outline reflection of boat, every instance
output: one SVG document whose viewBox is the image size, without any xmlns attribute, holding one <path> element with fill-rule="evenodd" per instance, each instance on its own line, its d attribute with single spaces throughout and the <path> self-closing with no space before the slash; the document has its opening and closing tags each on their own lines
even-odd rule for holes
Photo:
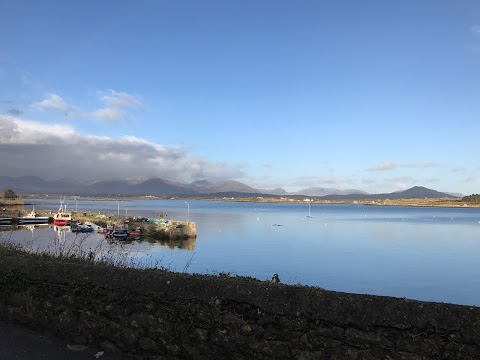
<svg viewBox="0 0 480 360">
<path fill-rule="evenodd" d="M 71 213 L 67 213 L 66 209 L 66 205 L 64 205 L 64 201 L 60 201 L 60 206 L 59 210 L 55 213 L 53 218 L 54 222 L 54 225 L 61 226 L 65 226 L 69 222 L 72 220 Z"/>
<path fill-rule="evenodd" d="M 115 239 L 119 240 L 123 240 L 127 238 L 129 234 L 128 232 L 128 228 L 122 225 L 108 225 L 106 229 L 104 229 L 104 234 L 105 238 Z"/>
<path fill-rule="evenodd" d="M 48 223 L 49 218 L 44 216 L 38 216 L 33 205 L 33 211 L 28 214 L 22 217 L 18 218 L 18 223 L 19 225 L 28 224 L 37 224 Z"/>
<path fill-rule="evenodd" d="M 22 226 L 23 229 L 30 230 L 33 234 L 33 232 L 35 228 L 35 224 L 28 224 L 30 225 L 26 225 Z"/>
<path fill-rule="evenodd" d="M 48 225 L 48 224 L 44 223 L 46 224 L 22 224 L 18 226 L 18 229 L 21 230 L 30 230 L 32 234 L 32 238 L 34 234 L 34 230 L 41 227 L 41 226 Z"/>
<path fill-rule="evenodd" d="M 129 229 L 128 231 L 128 235 L 131 236 L 140 236 L 142 234 L 141 229 L 140 227 L 136 227 L 136 228 Z"/>
<path fill-rule="evenodd" d="M 126 239 L 128 236 L 129 235 L 127 230 L 125 229 L 121 229 L 119 230 L 114 230 L 111 235 L 111 236 L 113 239 L 117 239 L 121 240 L 122 239 Z"/>
<path fill-rule="evenodd" d="M 54 231 L 55 231 L 57 235 L 57 239 L 60 245 L 61 244 L 65 244 L 66 240 L 66 235 L 71 229 L 71 227 L 69 226 L 58 226 L 54 225 Z"/>
<path fill-rule="evenodd" d="M 69 226 L 58 226 L 54 225 L 54 231 L 58 233 L 63 232 L 67 232 L 71 231 L 71 227 Z"/>
<path fill-rule="evenodd" d="M 12 219 L 11 217 L 0 217 L 0 224 L 5 225 L 7 225 L 11 223 Z"/>
</svg>

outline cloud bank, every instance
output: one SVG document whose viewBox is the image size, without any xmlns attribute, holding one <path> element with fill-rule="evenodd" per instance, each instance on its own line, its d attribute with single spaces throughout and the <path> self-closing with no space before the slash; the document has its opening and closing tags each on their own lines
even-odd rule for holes
<svg viewBox="0 0 480 360">
<path fill-rule="evenodd" d="M 191 156 L 182 148 L 165 146 L 132 136 L 126 136 L 118 138 L 83 135 L 79 134 L 73 127 L 64 125 L 46 125 L 39 122 L 26 120 L 12 115 L 0 115 L 0 150 L 2 166 L 2 175 L 18 176 L 33 175 L 46 179 L 75 178 L 81 181 L 100 178 L 158 177 L 181 182 L 188 182 L 200 179 L 229 179 L 244 176 L 241 166 L 230 166 L 225 163 L 208 161 Z"/>
</svg>

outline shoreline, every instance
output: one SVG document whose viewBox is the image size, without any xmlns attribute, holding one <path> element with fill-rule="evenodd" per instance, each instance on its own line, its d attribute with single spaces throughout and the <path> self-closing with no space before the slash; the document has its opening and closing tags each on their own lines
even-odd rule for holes
<svg viewBox="0 0 480 360">
<path fill-rule="evenodd" d="M 307 203 L 313 204 L 336 205 L 357 205 L 380 206 L 395 206 L 456 208 L 480 208 L 480 203 L 462 201 L 462 198 L 423 198 L 401 199 L 386 199 L 330 200 L 320 199 L 313 197 L 242 197 L 209 197 L 187 196 L 160 196 L 156 197 L 148 196 L 137 196 L 95 197 L 85 196 L 93 201 L 110 201 L 133 200 L 201 200 L 214 201 L 237 202 L 272 203 L 298 203 L 302 204 Z M 34 198 L 49 198 L 52 196 L 44 195 L 30 195 L 14 200 L 0 199 L 0 208 L 16 206 L 28 206 L 33 204 L 27 200 Z M 85 198 L 81 196 L 75 196 L 78 198 Z"/>
</svg>

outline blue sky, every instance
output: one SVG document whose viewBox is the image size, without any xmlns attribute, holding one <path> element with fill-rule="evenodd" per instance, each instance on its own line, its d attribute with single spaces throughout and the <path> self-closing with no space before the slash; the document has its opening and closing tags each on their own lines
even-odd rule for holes
<svg viewBox="0 0 480 360">
<path fill-rule="evenodd" d="M 3 0 L 0 9 L 0 175 L 36 175 L 48 179 L 74 177 L 82 180 L 113 177 L 158 177 L 183 182 L 205 179 L 212 181 L 237 180 L 257 188 L 284 187 L 288 192 L 314 186 L 344 189 L 356 188 L 371 192 L 393 191 L 420 185 L 439 190 L 468 194 L 480 191 L 480 140 L 480 2 L 475 0 L 331 1 L 78 1 L 80 2 Z"/>
</svg>

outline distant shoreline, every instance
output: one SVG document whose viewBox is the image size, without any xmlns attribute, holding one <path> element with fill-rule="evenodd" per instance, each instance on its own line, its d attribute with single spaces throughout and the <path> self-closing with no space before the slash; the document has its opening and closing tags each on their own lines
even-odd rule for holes
<svg viewBox="0 0 480 360">
<path fill-rule="evenodd" d="M 128 196 L 102 197 L 91 196 L 90 198 L 99 201 L 144 200 L 200 200 L 217 201 L 240 202 L 273 203 L 288 203 L 333 204 L 381 206 L 402 206 L 425 207 L 439 207 L 462 208 L 480 208 L 480 203 L 466 202 L 459 198 L 425 198 L 403 199 L 380 199 L 374 200 L 370 199 L 360 200 L 328 200 L 306 197 L 297 197 L 293 198 L 287 197 L 209 197 L 183 196 L 160 196 L 156 197 L 152 196 Z M 53 196 L 43 195 L 33 195 L 31 196 L 26 196 L 21 199 L 15 200 L 10 200 L 0 199 L 0 206 L 25 205 L 30 205 L 28 198 L 50 198 Z M 84 197 L 76 196 L 77 198 L 86 198 Z"/>
</svg>

